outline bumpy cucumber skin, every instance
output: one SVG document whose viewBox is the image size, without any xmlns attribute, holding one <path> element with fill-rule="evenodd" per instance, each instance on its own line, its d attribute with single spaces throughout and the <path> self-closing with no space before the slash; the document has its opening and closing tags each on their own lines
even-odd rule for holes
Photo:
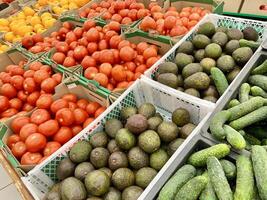
<svg viewBox="0 0 267 200">
<path fill-rule="evenodd" d="M 241 103 L 245 102 L 249 100 L 250 86 L 248 83 L 243 83 L 240 88 L 239 91 L 239 100 Z"/>
<path fill-rule="evenodd" d="M 176 194 L 181 187 L 196 175 L 196 168 L 191 165 L 185 165 L 179 169 L 168 181 L 161 190 L 159 194 L 158 200 L 173 200 Z"/>
<path fill-rule="evenodd" d="M 264 102 L 264 99 L 261 97 L 254 97 L 250 99 L 249 100 L 238 105 L 227 110 L 231 113 L 231 116 L 229 117 L 229 121 L 232 121 L 237 119 L 263 106 Z"/>
<path fill-rule="evenodd" d="M 242 135 L 237 131 L 231 127 L 227 125 L 225 125 L 223 126 L 226 134 L 226 139 L 230 145 L 236 149 L 241 150 L 245 148 L 246 146 L 246 142 Z"/>
<path fill-rule="evenodd" d="M 263 74 L 267 73 L 267 61 L 266 59 L 263 63 L 254 69 L 252 70 L 251 74 L 254 75 L 259 74 Z"/>
<path fill-rule="evenodd" d="M 259 195 L 260 196 L 262 200 L 267 200 L 267 153 L 264 147 L 257 145 L 253 146 L 252 145 L 251 155 L 254 172 L 255 177 Z"/>
<path fill-rule="evenodd" d="M 214 67 L 210 69 L 211 76 L 212 78 L 216 87 L 216 88 L 218 91 L 220 95 L 221 96 L 222 96 L 224 92 L 227 88 L 229 85 L 227 80 L 224 74 L 219 68 L 215 67 Z"/>
<path fill-rule="evenodd" d="M 266 92 L 261 88 L 257 86 L 253 86 L 252 88 L 251 86 L 251 92 L 252 96 L 260 96 L 264 98 L 267 98 L 267 92 Z"/>
<path fill-rule="evenodd" d="M 242 155 L 239 155 L 236 161 L 237 172 L 236 187 L 234 195 L 234 200 L 253 200 L 255 183 L 254 182 L 254 176 L 253 172 L 252 163 L 250 157 Z"/>
<path fill-rule="evenodd" d="M 240 102 L 236 99 L 232 99 L 228 104 L 227 109 L 229 109 L 236 106 L 240 104 Z"/>
<path fill-rule="evenodd" d="M 229 125 L 233 128 L 237 130 L 240 130 L 248 126 L 265 119 L 267 118 L 267 106 L 262 106 L 264 107 L 259 108 L 248 114 L 236 120 L 232 121 Z"/>
<path fill-rule="evenodd" d="M 208 158 L 207 163 L 208 174 L 211 181 L 212 185 L 219 200 L 233 200 L 233 194 L 222 167 L 219 161 L 216 157 L 213 156 Z"/>
<path fill-rule="evenodd" d="M 253 75 L 249 77 L 248 82 L 252 85 L 257 86 L 263 89 L 263 90 L 267 91 L 267 76 L 261 75 Z"/>
<path fill-rule="evenodd" d="M 202 192 L 199 198 L 199 200 L 218 200 L 218 199 L 216 195 L 211 183 L 209 179 L 208 182 L 205 188 Z"/>
<path fill-rule="evenodd" d="M 216 113 L 211 121 L 210 125 L 210 129 L 211 133 L 215 138 L 219 140 L 223 140 L 226 136 L 226 134 L 223 128 L 224 123 L 229 120 L 229 119 L 231 116 L 231 112 L 227 110 L 226 110 Z"/>
<path fill-rule="evenodd" d="M 205 149 L 199 151 L 194 153 L 189 157 L 188 162 L 190 164 L 196 167 L 201 167 L 206 165 L 207 161 L 207 159 L 211 156 L 213 156 L 219 159 L 220 159 L 228 155 L 229 155 L 230 151 L 230 147 L 226 144 L 221 143 L 223 144 L 218 144 Z"/>
<path fill-rule="evenodd" d="M 267 127 L 263 126 L 250 126 L 246 128 L 245 131 L 250 134 L 261 140 L 263 139 L 267 139 Z"/>
<path fill-rule="evenodd" d="M 205 176 L 196 176 L 190 180 L 180 189 L 176 195 L 175 200 L 194 200 L 198 199 L 199 196 L 206 186 L 208 181 L 208 178 Z"/>
<path fill-rule="evenodd" d="M 247 133 L 243 136 L 245 140 L 249 142 L 249 144 L 254 145 L 260 145 L 261 143 L 261 141 L 257 139 L 257 138 L 250 134 Z"/>
<path fill-rule="evenodd" d="M 233 180 L 236 176 L 236 168 L 235 164 L 234 164 L 231 162 L 227 160 L 223 159 L 221 159 L 220 162 L 223 168 L 225 175 L 226 176 L 228 180 Z"/>
</svg>

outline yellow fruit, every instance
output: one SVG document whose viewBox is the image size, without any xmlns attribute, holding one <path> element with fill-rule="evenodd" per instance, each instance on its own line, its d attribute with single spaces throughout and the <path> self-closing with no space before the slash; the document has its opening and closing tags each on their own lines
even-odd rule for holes
<svg viewBox="0 0 267 200">
<path fill-rule="evenodd" d="M 50 19 L 48 19 L 43 22 L 43 24 L 45 28 L 49 28 L 53 26 L 56 21 L 56 19 L 52 18 Z"/>
<path fill-rule="evenodd" d="M 41 33 L 40 34 L 46 31 L 48 29 L 43 28 L 39 28 L 37 31 L 37 33 Z"/>
<path fill-rule="evenodd" d="M 23 36 L 31 36 L 35 35 L 35 32 L 28 32 Z"/>
<path fill-rule="evenodd" d="M 60 0 L 60 2 L 59 2 L 61 6 L 66 5 L 69 3 L 68 0 Z"/>
<path fill-rule="evenodd" d="M 8 26 L 9 25 L 9 21 L 7 19 L 1 18 L 0 19 L 0 26 Z"/>
<path fill-rule="evenodd" d="M 10 28 L 6 26 L 0 26 L 0 32 L 6 32 L 10 31 Z"/>
<path fill-rule="evenodd" d="M 74 0 L 73 2 L 80 7 L 81 7 L 88 3 L 90 1 L 88 0 Z"/>
<path fill-rule="evenodd" d="M 33 16 L 35 13 L 35 11 L 30 7 L 27 6 L 22 9 L 25 15 L 28 16 Z"/>
<path fill-rule="evenodd" d="M 47 0 L 38 0 L 38 4 L 42 6 L 47 5 Z"/>
<path fill-rule="evenodd" d="M 43 25 L 39 24 L 36 24 L 33 29 L 34 29 L 34 30 L 36 33 L 38 29 L 43 28 L 44 28 Z"/>
<path fill-rule="evenodd" d="M 38 24 L 41 24 L 42 23 L 39 17 L 37 16 L 33 16 L 30 21 L 30 23 L 33 27 L 34 26 Z"/>
<path fill-rule="evenodd" d="M 0 50 L 5 52 L 6 51 L 10 48 L 6 45 L 1 45 L 0 48 Z"/>
<path fill-rule="evenodd" d="M 63 11 L 63 9 L 62 8 L 58 6 L 54 6 L 52 9 L 55 14 L 60 15 Z"/>
<path fill-rule="evenodd" d="M 22 37 L 26 35 L 27 33 L 32 32 L 33 32 L 33 27 L 28 25 L 20 27 L 20 29 L 18 31 L 18 35 L 22 36 Z"/>
<path fill-rule="evenodd" d="M 70 3 L 68 9 L 71 10 L 73 10 L 79 8 L 75 3 L 71 2 Z"/>
<path fill-rule="evenodd" d="M 52 17 L 51 13 L 45 12 L 41 15 L 41 19 L 45 18 L 46 17 L 52 18 Z"/>
<path fill-rule="evenodd" d="M 8 32 L 4 35 L 4 39 L 9 42 L 12 42 L 15 37 L 16 36 L 12 33 L 14 32 Z"/>
<path fill-rule="evenodd" d="M 65 9 L 69 9 L 69 5 L 67 4 L 65 5 L 63 5 L 62 8 Z"/>
<path fill-rule="evenodd" d="M 24 13 L 25 12 L 19 12 L 17 16 L 18 19 L 25 19 L 26 17 Z"/>
</svg>

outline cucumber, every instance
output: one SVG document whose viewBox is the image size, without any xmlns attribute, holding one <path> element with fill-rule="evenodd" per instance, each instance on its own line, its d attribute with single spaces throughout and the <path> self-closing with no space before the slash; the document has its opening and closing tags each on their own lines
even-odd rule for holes
<svg viewBox="0 0 267 200">
<path fill-rule="evenodd" d="M 244 138 L 244 135 L 247 133 L 243 130 L 239 130 L 239 132 Z"/>
<path fill-rule="evenodd" d="M 237 130 L 240 130 L 248 126 L 265 119 L 267 118 L 267 106 L 262 106 L 264 107 L 259 108 L 256 110 L 238 119 L 231 122 L 230 125 L 233 128 Z"/>
<path fill-rule="evenodd" d="M 231 162 L 227 160 L 223 159 L 221 160 L 220 161 L 220 162 L 223 168 L 225 175 L 228 180 L 233 180 L 236 176 L 236 168 L 235 164 L 234 164 Z"/>
<path fill-rule="evenodd" d="M 262 200 L 266 200 L 267 198 L 267 153 L 263 146 L 254 145 L 256 146 L 252 146 L 251 155 L 254 172 L 255 177 L 259 195 Z"/>
<path fill-rule="evenodd" d="M 254 52 L 260 45 L 260 43 L 259 42 L 251 41 L 253 40 L 240 39 L 239 42 L 240 47 L 248 47 L 252 49 Z"/>
<path fill-rule="evenodd" d="M 185 165 L 179 169 L 167 182 L 161 190 L 159 194 L 158 200 L 173 200 L 176 194 L 181 187 L 196 175 L 196 168 L 191 165 Z"/>
<path fill-rule="evenodd" d="M 231 112 L 227 110 L 225 110 L 220 112 L 219 112 L 215 114 L 211 121 L 210 125 L 210 129 L 211 133 L 216 139 L 221 140 L 225 138 L 226 136 L 226 134 L 223 128 L 224 123 L 229 120 L 229 119 L 231 116 Z"/>
<path fill-rule="evenodd" d="M 211 156 L 218 157 L 216 158 L 220 159 L 226 156 L 230 153 L 230 147 L 226 144 L 225 144 L 221 143 L 223 144 L 218 144 L 202 150 L 196 152 L 191 155 L 188 160 L 188 163 L 196 167 L 201 167 L 206 165 L 207 159 Z"/>
<path fill-rule="evenodd" d="M 255 145 L 260 145 L 261 143 L 262 142 L 255 137 L 254 136 L 247 133 L 243 136 L 246 141 L 250 143 L 248 144 Z"/>
<path fill-rule="evenodd" d="M 232 99 L 228 104 L 227 109 L 229 109 L 236 106 L 240 104 L 240 102 L 236 99 Z"/>
<path fill-rule="evenodd" d="M 242 135 L 237 131 L 231 127 L 227 125 L 224 125 L 224 129 L 226 134 L 226 139 L 230 145 L 236 149 L 241 150 L 245 148 L 246 146 L 246 142 Z"/>
<path fill-rule="evenodd" d="M 245 129 L 246 132 L 252 135 L 261 140 L 263 139 L 267 139 L 267 126 L 260 126 L 254 125 L 256 126 L 252 125 L 254 126 L 250 126 Z"/>
<path fill-rule="evenodd" d="M 237 170 L 236 187 L 234 195 L 234 199 L 237 200 L 253 200 L 254 190 L 255 185 L 254 180 L 254 178 L 252 164 L 250 157 L 244 156 L 245 155 L 241 155 L 237 157 L 236 164 Z"/>
<path fill-rule="evenodd" d="M 196 174 L 197 176 L 202 175 L 205 171 L 205 169 L 203 168 L 197 168 L 196 170 Z"/>
<path fill-rule="evenodd" d="M 244 83 L 240 86 L 239 93 L 239 100 L 241 103 L 245 102 L 249 100 L 250 86 L 248 83 Z"/>
<path fill-rule="evenodd" d="M 231 190 L 230 186 L 228 182 L 223 169 L 219 161 L 216 157 L 212 156 L 208 158 L 207 163 L 208 174 L 213 187 L 217 196 L 219 200 L 233 200 L 233 194 Z"/>
<path fill-rule="evenodd" d="M 216 67 L 212 67 L 210 71 L 212 79 L 213 79 L 215 85 L 218 92 L 219 92 L 220 96 L 222 96 L 224 92 L 227 88 L 229 85 L 227 80 L 224 74 L 220 69 Z"/>
<path fill-rule="evenodd" d="M 251 73 L 252 75 L 259 74 L 263 74 L 267 73 L 267 58 L 262 64 L 252 70 Z"/>
<path fill-rule="evenodd" d="M 208 182 L 205 188 L 202 192 L 199 198 L 199 200 L 216 200 L 218 199 L 213 188 L 211 183 L 209 179 L 208 178 Z"/>
<path fill-rule="evenodd" d="M 264 99 L 261 97 L 254 97 L 250 99 L 249 100 L 238 105 L 227 110 L 231 113 L 231 115 L 228 121 L 232 121 L 237 119 L 263 106 L 264 102 Z"/>
<path fill-rule="evenodd" d="M 264 90 L 267 91 L 267 76 L 261 75 L 253 75 L 249 77 L 248 80 L 248 81 L 251 85 L 258 86 Z"/>
<path fill-rule="evenodd" d="M 267 145 L 267 139 L 264 139 L 262 140 L 260 145 Z"/>
<path fill-rule="evenodd" d="M 257 86 L 253 86 L 252 88 L 251 86 L 251 92 L 252 96 L 260 96 L 264 98 L 267 98 L 267 92 L 266 92 L 261 88 Z"/>
<path fill-rule="evenodd" d="M 180 189 L 176 195 L 175 200 L 197 200 L 199 196 L 206 186 L 207 185 L 208 179 L 206 176 L 196 176 L 190 180 Z"/>
</svg>

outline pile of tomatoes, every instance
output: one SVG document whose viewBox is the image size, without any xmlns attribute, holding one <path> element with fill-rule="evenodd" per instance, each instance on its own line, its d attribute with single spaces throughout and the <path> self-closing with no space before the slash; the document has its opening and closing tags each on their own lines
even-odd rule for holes
<svg viewBox="0 0 267 200">
<path fill-rule="evenodd" d="M 0 72 L 0 118 L 3 120 L 12 116 L 16 114 L 23 114 L 27 112 L 32 110 L 36 105 L 36 103 L 42 94 L 50 94 L 50 95 L 54 93 L 54 89 L 60 82 L 61 84 L 62 74 L 58 73 L 53 74 L 51 67 L 43 64 L 39 62 L 32 62 L 29 66 L 28 71 L 23 68 L 25 63 L 22 62 L 18 65 L 11 65 L 7 66 L 4 72 Z"/>
<path fill-rule="evenodd" d="M 20 116 L 14 119 L 11 124 L 11 128 L 14 134 L 8 137 L 7 142 L 8 147 L 11 149 L 13 155 L 19 160 L 22 165 L 32 165 L 40 163 L 81 131 L 105 110 L 106 108 L 95 102 L 90 102 L 84 98 L 79 99 L 76 95 L 70 93 L 63 95 L 61 99 L 54 100 L 50 94 L 42 94 L 36 103 L 37 109 L 33 111 L 31 115 Z"/>
</svg>

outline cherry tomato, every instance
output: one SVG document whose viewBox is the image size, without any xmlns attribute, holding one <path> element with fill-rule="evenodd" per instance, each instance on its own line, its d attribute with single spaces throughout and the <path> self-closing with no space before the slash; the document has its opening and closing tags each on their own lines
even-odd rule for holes
<svg viewBox="0 0 267 200">
<path fill-rule="evenodd" d="M 51 136 L 52 136 L 58 131 L 59 127 L 59 125 L 57 121 L 55 120 L 49 120 L 39 125 L 38 130 L 38 132 L 48 137 Z"/>
<path fill-rule="evenodd" d="M 47 121 L 51 118 L 49 112 L 47 110 L 43 109 L 38 109 L 36 110 L 32 113 L 30 118 L 32 123 L 34 123 L 38 125 Z"/>
<path fill-rule="evenodd" d="M 38 130 L 38 126 L 36 124 L 30 123 L 29 123 L 25 124 L 25 125 L 21 127 L 19 134 L 19 135 L 21 139 L 21 141 L 25 141 L 29 135 L 30 135 L 37 132 Z"/>
<path fill-rule="evenodd" d="M 25 143 L 28 151 L 32 153 L 38 152 L 39 151 L 43 149 L 46 145 L 46 137 L 43 135 L 39 133 L 34 133 L 30 135 L 29 135 L 26 140 Z"/>
<path fill-rule="evenodd" d="M 73 133 L 73 136 L 75 136 L 83 130 L 83 129 L 80 125 L 76 125 L 71 128 Z"/>
<path fill-rule="evenodd" d="M 39 153 L 33 153 L 27 152 L 22 156 L 21 160 L 21 164 L 24 165 L 34 165 L 38 164 L 41 159 L 42 159 L 42 155 Z"/>
<path fill-rule="evenodd" d="M 61 147 L 61 144 L 59 142 L 51 141 L 53 142 L 48 142 L 45 147 L 43 153 L 44 156 L 49 156 L 51 155 Z"/>
<path fill-rule="evenodd" d="M 19 135 L 13 134 L 14 135 L 9 136 L 7 140 L 7 144 L 10 149 L 12 149 L 12 148 L 15 144 L 16 143 L 20 141 L 21 141 L 21 139 Z"/>
<path fill-rule="evenodd" d="M 60 143 L 62 145 L 64 144 L 71 139 L 73 135 L 72 130 L 71 128 L 63 126 L 63 127 L 60 128 L 58 132 L 54 135 L 53 140 Z"/>
<path fill-rule="evenodd" d="M 55 113 L 59 110 L 63 108 L 68 108 L 69 105 L 67 100 L 63 99 L 57 99 L 59 100 L 55 100 L 51 105 L 50 110 L 54 113 Z"/>
<path fill-rule="evenodd" d="M 13 131 L 17 134 L 19 134 L 20 131 L 23 126 L 29 123 L 30 123 L 30 118 L 25 116 L 20 116 L 22 117 L 18 117 L 14 119 L 11 123 L 11 127 Z"/>
<path fill-rule="evenodd" d="M 48 109 L 46 110 L 50 109 L 51 104 L 52 106 L 53 100 L 52 95 L 50 94 L 44 94 L 40 96 L 36 102 L 36 103 L 37 108 L 44 109 Z"/>
<path fill-rule="evenodd" d="M 75 121 L 74 115 L 72 111 L 68 108 L 64 108 L 60 109 L 60 110 L 56 112 L 56 116 L 55 117 L 57 121 L 58 121 L 61 126 L 68 126 L 72 125 Z"/>
<path fill-rule="evenodd" d="M 13 147 L 12 148 L 12 153 L 15 157 L 19 159 L 27 150 L 25 143 L 21 141 L 20 141 L 16 143 L 15 143 Z"/>
</svg>

